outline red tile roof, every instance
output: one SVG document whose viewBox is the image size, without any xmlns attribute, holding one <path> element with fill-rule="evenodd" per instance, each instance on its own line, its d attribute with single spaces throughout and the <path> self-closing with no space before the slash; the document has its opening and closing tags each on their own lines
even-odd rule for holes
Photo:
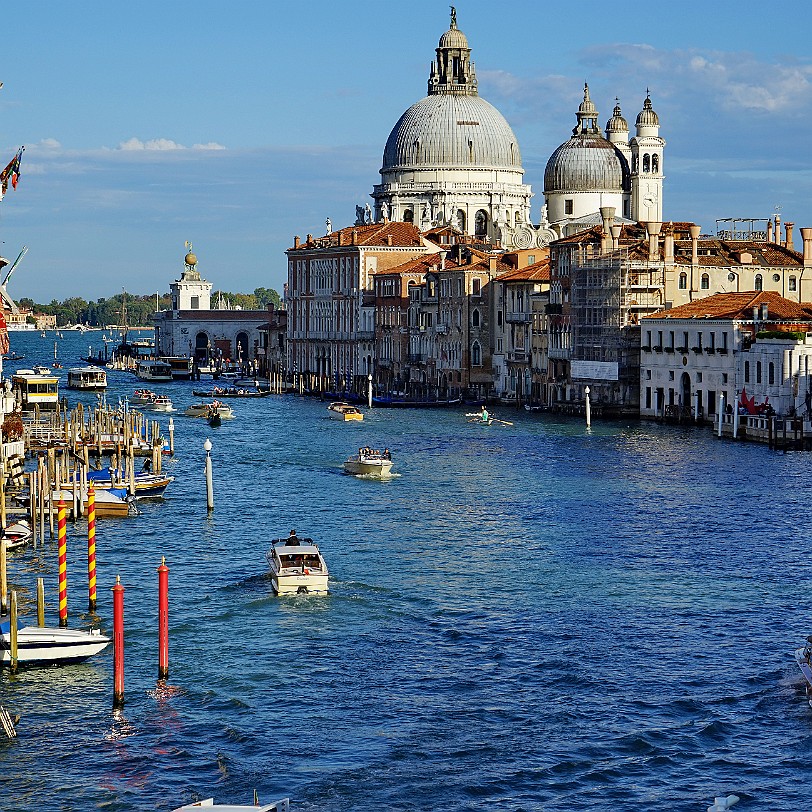
<svg viewBox="0 0 812 812">
<path fill-rule="evenodd" d="M 355 234 L 356 246 L 373 247 L 388 247 L 387 236 L 392 238 L 392 247 L 420 247 L 424 245 L 422 234 L 413 223 L 391 222 L 346 227 L 321 237 L 302 242 L 297 248 L 293 246 L 287 250 L 295 250 L 352 246 L 353 242 L 353 234 Z"/>
<path fill-rule="evenodd" d="M 533 264 L 506 272 L 498 277 L 499 281 L 509 282 L 514 281 L 550 281 L 550 261 L 548 257 Z"/>
<path fill-rule="evenodd" d="M 768 319 L 773 320 L 798 321 L 812 321 L 812 303 L 797 303 L 787 299 L 775 292 L 765 291 L 748 291 L 733 293 L 722 293 L 643 317 L 645 319 L 713 319 L 752 320 L 753 308 L 758 307 L 760 311 L 763 304 L 768 304 Z"/>
</svg>

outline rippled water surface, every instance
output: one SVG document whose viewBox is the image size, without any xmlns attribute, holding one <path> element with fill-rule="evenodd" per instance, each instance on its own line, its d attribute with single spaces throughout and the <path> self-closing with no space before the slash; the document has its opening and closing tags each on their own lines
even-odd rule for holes
<svg viewBox="0 0 812 812">
<path fill-rule="evenodd" d="M 373 409 L 362 424 L 338 424 L 319 401 L 274 397 L 233 402 L 236 418 L 213 430 L 204 421 L 175 416 L 177 456 L 164 464 L 177 478 L 163 502 L 146 503 L 139 518 L 98 520 L 99 622 L 111 629 L 111 588 L 118 573 L 126 589 L 126 704 L 122 717 L 112 716 L 112 651 L 79 666 L 0 673 L 0 702 L 22 716 L 17 741 L 0 740 L 0 810 L 166 810 L 203 797 L 239 803 L 290 796 L 294 812 L 313 810 L 700 810 L 719 794 L 738 793 L 742 812 L 807 808 L 812 719 L 791 654 L 810 629 L 810 456 L 715 440 L 709 431 L 633 423 L 595 423 L 589 432 L 580 422 L 501 411 L 513 427 L 468 425 L 460 412 Z M 332 573 L 330 596 L 277 599 L 272 593 L 264 557 L 270 541 L 292 528 L 319 541 Z M 37 575 L 45 575 L 51 624 L 56 622 L 56 545 L 47 540 L 45 549 L 14 554 L 9 572 L 16 587 L 34 593 Z M 162 554 L 170 567 L 170 688 L 157 691 L 157 574 Z M 72 626 L 86 624 L 85 524 L 69 525 L 69 602 Z M 340 462 L 361 445 L 391 448 L 398 477 L 380 483 L 342 475 Z M 12 335 L 12 346 L 32 364 L 53 358 L 53 337 Z M 202 443 L 208 434 L 213 442 L 216 510 L 206 516 Z M 60 340 L 63 364 L 87 348 L 88 335 Z M 164 385 L 180 410 L 192 402 L 191 383 Z M 135 378 L 110 372 L 110 397 L 133 392 Z"/>
</svg>

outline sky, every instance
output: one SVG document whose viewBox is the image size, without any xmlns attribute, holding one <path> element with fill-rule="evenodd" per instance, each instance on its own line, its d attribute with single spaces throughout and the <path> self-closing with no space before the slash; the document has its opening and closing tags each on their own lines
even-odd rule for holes
<svg viewBox="0 0 812 812">
<path fill-rule="evenodd" d="M 163 294 L 182 271 L 186 240 L 192 241 L 202 275 L 218 289 L 248 293 L 261 286 L 282 290 L 286 275 L 286 251 L 295 235 L 324 234 L 328 216 L 335 228 L 351 224 L 378 180 L 384 143 L 402 112 L 425 95 L 428 72 L 440 36 L 449 27 L 449 5 L 435 0 L 412 0 L 408 3 L 247 0 L 71 0 L 33 0 L 16 5 L 0 55 L 0 167 L 24 144 L 20 183 L 0 201 L 0 253 L 12 261 L 25 245 L 29 249 L 9 284 L 10 295 L 45 303 L 77 295 L 90 300 L 121 293 Z M 773 6 L 752 2 L 654 2 L 625 15 L 606 2 L 550 3 L 540 0 L 458 0 L 456 20 L 471 44 L 481 96 L 496 106 L 512 126 L 521 148 L 526 181 L 535 190 L 530 219 L 539 222 L 544 168 L 549 155 L 570 136 L 586 80 L 604 126 L 618 97 L 631 127 L 649 89 L 665 141 L 664 220 L 699 222 L 705 233 L 715 233 L 717 218 L 780 216 L 798 227 L 812 226 L 812 170 L 809 147 L 812 124 L 812 69 L 806 4 L 796 0 Z"/>
</svg>

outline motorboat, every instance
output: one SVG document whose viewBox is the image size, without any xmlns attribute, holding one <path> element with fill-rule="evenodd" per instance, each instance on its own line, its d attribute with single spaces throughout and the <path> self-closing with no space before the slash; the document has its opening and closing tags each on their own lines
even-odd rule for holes
<svg viewBox="0 0 812 812">
<path fill-rule="evenodd" d="M 102 651 L 110 642 L 110 638 L 104 635 L 97 628 L 87 631 L 54 627 L 41 627 L 24 625 L 18 620 L 17 635 L 17 650 L 19 664 L 46 665 L 79 663 Z M 10 621 L 6 620 L 0 623 L 0 664 L 8 666 L 11 662 L 11 632 Z"/>
<path fill-rule="evenodd" d="M 136 499 L 158 497 L 163 496 L 168 486 L 174 481 L 175 477 L 146 471 L 142 471 L 135 474 L 134 479 Z M 88 470 L 87 475 L 88 480 L 93 483 L 95 490 L 127 489 L 127 481 L 118 476 L 114 469 L 108 468 L 98 470 Z"/>
<path fill-rule="evenodd" d="M 168 396 L 162 395 L 158 395 L 145 407 L 153 411 L 166 412 L 171 412 L 175 411 L 172 401 Z"/>
<path fill-rule="evenodd" d="M 97 366 L 88 366 L 68 369 L 67 388 L 83 391 L 101 391 L 107 388 L 107 379 L 105 370 Z"/>
<path fill-rule="evenodd" d="M 327 408 L 333 418 L 347 422 L 352 421 L 362 421 L 364 418 L 363 413 L 357 408 L 343 401 L 336 401 L 329 404 Z"/>
<path fill-rule="evenodd" d="M 328 567 L 317 545 L 309 538 L 298 537 L 294 529 L 288 538 L 274 540 L 266 556 L 271 572 L 272 587 L 277 595 L 308 594 L 328 594 Z"/>
<path fill-rule="evenodd" d="M 174 812 L 194 812 L 201 809 L 211 810 L 211 812 L 289 812 L 290 806 L 289 798 L 285 798 L 269 804 L 261 804 L 255 799 L 255 803 L 252 805 L 215 804 L 213 798 L 203 800 L 185 805 L 174 810 Z"/>
<path fill-rule="evenodd" d="M 812 635 L 810 635 L 805 646 L 795 651 L 795 659 L 806 682 L 806 693 L 810 706 L 812 706 Z"/>
<path fill-rule="evenodd" d="M 23 546 L 31 540 L 33 535 L 29 522 L 23 519 L 7 526 L 0 534 L 0 538 L 5 539 L 7 543 L 7 549 L 12 550 Z"/>
<path fill-rule="evenodd" d="M 391 455 L 387 449 L 382 452 L 369 448 L 359 448 L 358 453 L 347 459 L 344 463 L 344 471 L 351 475 L 383 478 L 389 475 L 392 465 Z"/>
<path fill-rule="evenodd" d="M 51 374 L 51 368 L 43 365 L 37 365 L 32 368 L 34 372 L 39 375 L 46 375 L 46 376 Z"/>
<path fill-rule="evenodd" d="M 133 503 L 133 499 L 128 495 L 126 486 L 116 487 L 102 487 L 100 482 L 98 486 L 94 482 L 94 504 L 96 517 L 126 517 L 137 511 Z M 62 500 L 69 508 L 74 502 L 74 490 L 72 484 L 68 483 L 51 491 L 51 499 L 54 507 Z M 87 516 L 88 508 L 88 494 L 86 489 L 77 486 L 76 498 L 81 502 L 82 512 Z"/>
<path fill-rule="evenodd" d="M 185 411 L 184 414 L 191 417 L 197 417 L 208 418 L 215 412 L 223 419 L 230 419 L 234 417 L 233 411 L 231 407 L 216 400 L 208 403 L 198 403 L 190 405 Z"/>
<path fill-rule="evenodd" d="M 136 389 L 133 395 L 129 399 L 130 405 L 143 406 L 148 406 L 158 397 L 157 393 L 152 390 L 141 388 L 143 389 Z"/>
<path fill-rule="evenodd" d="M 193 390 L 193 394 L 197 397 L 212 398 L 256 398 L 265 397 L 271 394 L 270 390 L 261 390 L 253 387 L 247 388 L 234 386 L 224 387 L 215 386 L 210 390 Z"/>
</svg>

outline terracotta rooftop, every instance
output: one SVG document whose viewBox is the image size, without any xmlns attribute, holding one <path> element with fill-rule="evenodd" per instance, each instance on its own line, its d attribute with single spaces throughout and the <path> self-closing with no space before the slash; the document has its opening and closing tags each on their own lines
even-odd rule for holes
<svg viewBox="0 0 812 812">
<path fill-rule="evenodd" d="M 768 320 L 797 321 L 812 321 L 812 303 L 797 303 L 783 297 L 776 292 L 764 291 L 748 291 L 733 293 L 722 293 L 643 317 L 645 319 L 725 319 L 751 321 L 753 317 L 753 308 L 757 307 L 760 311 L 763 304 L 768 304 Z"/>
<path fill-rule="evenodd" d="M 302 250 L 349 246 L 353 245 L 353 234 L 355 234 L 355 246 L 374 247 L 390 247 L 387 238 L 391 238 L 393 247 L 421 247 L 425 244 L 420 230 L 413 224 L 393 221 L 359 226 L 350 226 L 310 240 L 301 242 L 298 248 L 292 246 L 287 250 Z"/>
<path fill-rule="evenodd" d="M 424 273 L 431 271 L 440 266 L 441 262 L 441 252 L 436 252 L 415 258 L 392 268 L 375 271 L 374 276 L 397 275 L 405 273 Z M 450 270 L 458 267 L 457 263 L 446 255 L 445 263 L 446 269 Z"/>
<path fill-rule="evenodd" d="M 509 271 L 499 276 L 499 281 L 509 282 L 516 281 L 550 281 L 550 261 L 548 257 L 540 261 L 527 266 Z"/>
</svg>

